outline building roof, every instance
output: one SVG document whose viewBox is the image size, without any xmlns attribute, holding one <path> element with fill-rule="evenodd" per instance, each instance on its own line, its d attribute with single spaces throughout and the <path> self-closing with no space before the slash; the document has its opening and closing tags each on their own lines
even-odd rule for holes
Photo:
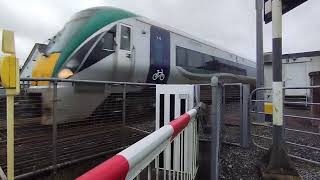
<svg viewBox="0 0 320 180">
<path fill-rule="evenodd" d="M 282 59 L 295 59 L 305 57 L 313 57 L 320 56 L 320 51 L 310 51 L 308 52 L 302 52 L 298 53 L 284 54 L 282 55 Z M 264 62 L 267 63 L 271 63 L 272 61 L 272 52 L 266 52 L 268 53 L 264 53 Z"/>
</svg>

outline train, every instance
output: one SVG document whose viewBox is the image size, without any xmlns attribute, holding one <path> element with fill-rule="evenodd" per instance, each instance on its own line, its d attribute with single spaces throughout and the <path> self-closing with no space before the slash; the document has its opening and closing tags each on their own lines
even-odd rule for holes
<svg viewBox="0 0 320 180">
<path fill-rule="evenodd" d="M 83 10 L 75 14 L 56 35 L 49 39 L 48 44 L 36 44 L 21 70 L 21 78 L 54 78 L 80 80 L 130 82 L 159 84 L 190 84 L 209 83 L 211 77 L 216 73 L 229 73 L 254 77 L 256 72 L 255 62 L 241 57 L 222 49 L 211 43 L 200 39 L 171 27 L 158 23 L 147 18 L 122 9 L 107 7 L 96 7 Z M 70 83 L 61 83 L 58 87 L 58 107 L 68 106 L 73 107 L 71 112 L 63 111 L 60 116 L 66 116 L 72 114 L 90 114 L 104 100 L 100 96 L 106 92 L 96 93 L 77 92 L 77 87 Z M 32 82 L 29 93 L 40 93 L 46 110 L 51 108 L 49 100 L 53 93 L 51 85 L 45 81 Z M 86 102 L 87 108 L 84 104 L 79 105 L 79 101 Z M 66 119 L 66 117 L 61 117 L 58 119 Z"/>
</svg>

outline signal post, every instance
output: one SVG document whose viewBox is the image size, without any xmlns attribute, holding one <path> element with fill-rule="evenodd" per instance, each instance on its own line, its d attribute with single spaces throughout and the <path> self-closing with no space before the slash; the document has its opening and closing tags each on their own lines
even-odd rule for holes
<svg viewBox="0 0 320 180">
<path fill-rule="evenodd" d="M 14 180 L 14 99 L 15 95 L 19 94 L 20 90 L 19 65 L 18 61 L 16 58 L 15 54 L 14 33 L 11 31 L 3 30 L 2 39 L 2 50 L 5 54 L 0 61 L 0 71 L 1 85 L 5 88 L 6 92 L 7 100 L 7 180 Z"/>
</svg>

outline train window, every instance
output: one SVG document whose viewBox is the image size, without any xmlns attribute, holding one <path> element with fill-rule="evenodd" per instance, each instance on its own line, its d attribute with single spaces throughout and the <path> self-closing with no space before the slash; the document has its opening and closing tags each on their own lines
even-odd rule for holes
<svg viewBox="0 0 320 180">
<path fill-rule="evenodd" d="M 103 38 L 103 49 L 101 50 L 108 51 L 114 51 L 115 49 L 115 32 L 109 32 L 111 31 L 107 32 Z"/>
<path fill-rule="evenodd" d="M 177 66 L 181 66 L 182 67 L 188 71 L 195 73 L 201 73 L 205 74 L 210 73 L 214 73 L 221 72 L 237 74 L 246 75 L 246 70 L 241 68 L 239 68 L 239 64 L 238 63 L 234 63 L 227 60 L 210 55 L 177 46 L 176 49 L 176 62 Z"/>
<path fill-rule="evenodd" d="M 92 65 L 106 57 L 115 52 L 115 44 L 116 30 L 116 26 L 115 26 L 106 32 L 96 44 L 95 46 L 90 53 L 90 54 L 81 67 L 80 71 Z"/>
<path fill-rule="evenodd" d="M 203 64 L 202 59 L 202 53 L 200 53 L 196 51 L 188 50 L 187 53 L 187 65 L 190 67 L 200 68 Z"/>
<path fill-rule="evenodd" d="M 177 66 L 186 66 L 187 64 L 187 60 L 186 49 L 184 48 L 177 47 L 176 50 L 176 62 Z"/>
<path fill-rule="evenodd" d="M 68 61 L 65 66 L 65 68 L 67 68 L 71 70 L 73 72 L 75 72 L 80 65 L 83 60 L 84 60 L 85 56 L 88 52 L 90 49 L 101 35 L 101 33 L 90 40 L 77 51 Z"/>
<path fill-rule="evenodd" d="M 121 25 L 121 36 L 120 49 L 125 50 L 126 50 L 130 51 L 131 35 L 131 28 L 126 26 Z"/>
</svg>

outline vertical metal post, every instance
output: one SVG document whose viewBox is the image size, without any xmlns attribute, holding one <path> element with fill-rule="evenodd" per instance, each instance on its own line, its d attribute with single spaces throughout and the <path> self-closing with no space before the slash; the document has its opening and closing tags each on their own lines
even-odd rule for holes
<svg viewBox="0 0 320 180">
<path fill-rule="evenodd" d="M 217 77 L 213 77 L 211 80 L 212 96 L 212 101 L 211 130 L 211 180 L 218 180 L 219 176 L 219 160 L 220 140 L 221 125 L 222 115 L 222 88 L 219 84 L 219 81 Z"/>
<path fill-rule="evenodd" d="M 151 180 L 151 165 L 149 164 L 147 168 L 148 174 L 148 180 Z"/>
<path fill-rule="evenodd" d="M 126 84 L 124 84 L 123 87 L 122 102 L 122 121 L 124 127 L 126 123 Z"/>
<path fill-rule="evenodd" d="M 52 115 L 52 137 L 53 155 L 52 159 L 53 165 L 53 179 L 56 179 L 54 178 L 57 172 L 57 123 L 56 118 L 57 94 L 57 83 L 55 80 L 53 83 L 53 89 L 52 110 L 53 108 Z"/>
<path fill-rule="evenodd" d="M 7 174 L 8 180 L 14 180 L 14 95 L 11 94 L 7 94 Z"/>
<path fill-rule="evenodd" d="M 259 88 L 264 86 L 264 65 L 263 46 L 263 5 L 264 1 L 262 0 L 256 0 L 256 73 L 257 77 L 256 82 L 256 88 Z M 265 120 L 264 114 L 259 113 L 259 112 L 263 112 L 264 107 L 264 102 L 257 102 L 257 111 L 256 115 L 257 119 L 257 122 L 264 122 Z M 264 99 L 264 95 L 263 91 L 258 91 L 257 94 L 257 99 L 260 100 Z"/>
<path fill-rule="evenodd" d="M 156 176 L 156 180 L 159 180 L 159 156 L 157 156 L 155 160 Z"/>
<path fill-rule="evenodd" d="M 245 148 L 249 147 L 250 145 L 250 126 L 248 109 L 249 107 L 249 106 L 250 86 L 247 84 L 242 84 L 242 89 L 241 100 L 242 98 L 241 105 L 241 115 L 240 132 L 241 136 L 240 137 L 240 145 Z"/>
<path fill-rule="evenodd" d="M 272 56 L 273 74 L 273 85 L 272 83 L 273 91 L 273 145 L 277 146 L 283 144 L 283 93 L 282 70 L 282 0 L 272 0 L 272 29 L 273 41 L 272 48 L 273 52 Z"/>
</svg>

